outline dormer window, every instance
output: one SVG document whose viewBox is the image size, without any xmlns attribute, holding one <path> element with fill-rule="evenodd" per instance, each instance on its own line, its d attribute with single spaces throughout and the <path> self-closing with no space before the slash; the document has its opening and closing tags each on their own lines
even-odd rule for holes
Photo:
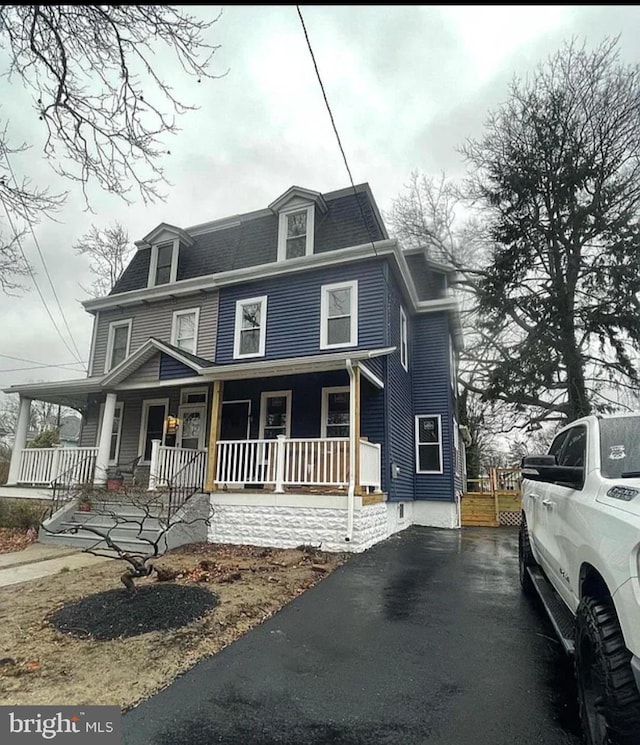
<svg viewBox="0 0 640 745">
<path fill-rule="evenodd" d="M 180 238 L 175 238 L 168 241 L 162 239 L 166 236 L 166 230 L 164 236 L 161 236 L 159 241 L 151 244 L 151 251 L 147 286 L 152 287 L 161 286 L 176 282 L 178 265 L 178 259 L 181 241 Z"/>
<path fill-rule="evenodd" d="M 280 213 L 279 220 L 278 261 L 290 260 L 313 254 L 314 212 L 314 205 L 287 210 Z"/>
<path fill-rule="evenodd" d="M 173 253 L 173 244 L 165 244 L 165 245 L 157 247 L 157 258 L 154 285 L 168 284 L 171 279 L 171 269 Z"/>
</svg>

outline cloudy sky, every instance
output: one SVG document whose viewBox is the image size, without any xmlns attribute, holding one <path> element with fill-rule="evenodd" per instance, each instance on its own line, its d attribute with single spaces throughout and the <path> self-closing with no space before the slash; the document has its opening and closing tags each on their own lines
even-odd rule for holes
<svg viewBox="0 0 640 745">
<path fill-rule="evenodd" d="M 465 164 L 455 148 L 469 137 L 480 137 L 487 112 L 504 100 L 513 74 L 523 75 L 573 37 L 595 46 L 606 36 L 620 36 L 620 52 L 624 62 L 640 62 L 640 6 L 301 6 L 305 23 L 355 182 L 369 182 L 381 211 L 389 209 L 415 169 L 430 175 L 462 176 Z M 209 33 L 210 42 L 220 45 L 213 62 L 213 71 L 226 76 L 200 84 L 177 76 L 171 80 L 186 100 L 200 108 L 180 119 L 181 132 L 171 139 L 164 165 L 169 181 L 165 203 L 128 205 L 112 197 L 92 191 L 93 214 L 86 211 L 81 194 L 72 190 L 64 210 L 34 228 L 68 324 L 84 361 L 88 358 L 92 318 L 79 304 L 87 297 L 78 285 L 91 282 L 86 260 L 72 251 L 73 244 L 94 224 L 102 228 L 117 220 L 125 226 L 132 241 L 140 239 L 162 220 L 183 227 L 264 207 L 293 184 L 320 191 L 344 188 L 349 182 L 313 68 L 295 6 L 222 6 L 222 14 Z M 83 375 L 61 340 L 32 284 L 29 290 L 11 298 L 0 294 L 0 388 L 23 382 L 67 379 Z M 32 148 L 14 161 L 14 168 L 38 184 L 57 189 L 74 187 L 61 183 L 44 162 L 37 118 L 7 81 L 0 83 L 0 117 L 9 119 L 9 131 L 31 140 Z M 68 336 L 32 238 L 22 244 L 34 267 L 45 300 L 68 344 Z M 213 19 L 221 6 L 198 6 L 193 12 Z"/>
</svg>

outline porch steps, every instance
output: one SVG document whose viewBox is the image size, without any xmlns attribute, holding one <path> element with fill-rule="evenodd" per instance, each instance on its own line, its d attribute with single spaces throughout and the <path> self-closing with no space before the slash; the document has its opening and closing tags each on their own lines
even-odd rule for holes
<svg viewBox="0 0 640 745">
<path fill-rule="evenodd" d="M 131 503 L 123 502 L 100 503 L 98 511 L 87 511 L 75 510 L 57 525 L 54 532 L 50 533 L 41 529 L 39 539 L 42 543 L 73 546 L 79 548 L 91 547 L 100 550 L 109 550 L 108 544 L 89 528 L 107 533 L 121 550 L 146 554 L 153 553 L 153 548 L 148 541 L 156 541 L 163 528 L 160 522 L 162 515 L 166 510 L 166 506 L 161 504 L 151 505 L 147 508 L 149 513 Z"/>
<path fill-rule="evenodd" d="M 499 527 L 499 522 L 496 518 L 496 505 L 493 495 L 473 495 L 469 493 L 463 495 L 461 506 L 461 523 L 463 527 L 467 526 L 472 527 Z"/>
</svg>

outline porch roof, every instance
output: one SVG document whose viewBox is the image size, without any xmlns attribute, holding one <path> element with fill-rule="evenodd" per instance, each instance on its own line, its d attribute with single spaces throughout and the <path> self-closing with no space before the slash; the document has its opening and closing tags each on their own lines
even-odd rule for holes
<svg viewBox="0 0 640 745">
<path fill-rule="evenodd" d="M 372 358 L 389 355 L 396 350 L 396 346 L 383 348 L 342 350 L 338 352 L 275 360 L 264 360 L 223 365 L 216 365 L 199 371 L 203 378 L 226 380 L 267 377 L 345 369 L 347 359 L 357 364 Z"/>
<path fill-rule="evenodd" d="M 102 390 L 100 378 L 83 378 L 73 380 L 19 384 L 4 389 L 4 393 L 18 393 L 24 397 L 59 405 L 67 406 L 79 410 L 85 409 L 87 394 L 98 392 Z"/>
</svg>

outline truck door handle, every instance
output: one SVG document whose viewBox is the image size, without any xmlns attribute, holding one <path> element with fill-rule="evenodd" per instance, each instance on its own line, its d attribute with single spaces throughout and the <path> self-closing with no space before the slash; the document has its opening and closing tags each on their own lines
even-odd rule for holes
<svg viewBox="0 0 640 745">
<path fill-rule="evenodd" d="M 545 507 L 550 508 L 552 507 L 554 503 L 552 500 L 548 499 L 544 499 L 543 501 L 542 499 L 542 503 Z"/>
</svg>

